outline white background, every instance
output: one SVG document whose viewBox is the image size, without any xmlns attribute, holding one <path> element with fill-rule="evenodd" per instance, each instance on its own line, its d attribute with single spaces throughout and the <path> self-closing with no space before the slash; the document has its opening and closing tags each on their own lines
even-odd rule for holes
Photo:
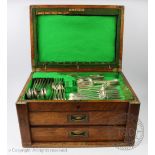
<svg viewBox="0 0 155 155">
<path fill-rule="evenodd" d="M 21 90 L 27 79 L 31 71 L 30 48 L 30 43 L 29 10 L 29 5 L 32 4 L 116 4 L 125 5 L 125 13 L 124 36 L 123 61 L 123 71 L 130 83 L 134 89 L 141 102 L 140 116 L 139 117 L 143 123 L 145 130 L 144 139 L 140 145 L 136 148 L 130 151 L 124 151 L 113 148 L 73 149 L 68 149 L 67 153 L 64 154 L 77 154 L 81 153 L 90 154 L 102 154 L 104 153 L 108 155 L 118 154 L 120 155 L 139 154 L 147 154 L 147 94 L 147 34 L 147 1 L 145 0 L 101 0 L 103 1 L 96 0 L 95 3 L 91 0 L 65 0 L 58 1 L 46 0 L 41 1 L 37 0 L 8 0 L 8 54 L 7 58 L 8 66 L 8 96 L 7 100 L 8 110 L 8 150 L 13 148 L 17 149 L 21 149 L 21 143 L 18 123 L 15 106 L 15 103 Z M 22 154 L 10 151 L 8 154 Z M 63 153 L 54 153 L 57 154 L 63 154 Z M 37 154 L 36 152 L 31 154 Z"/>
</svg>

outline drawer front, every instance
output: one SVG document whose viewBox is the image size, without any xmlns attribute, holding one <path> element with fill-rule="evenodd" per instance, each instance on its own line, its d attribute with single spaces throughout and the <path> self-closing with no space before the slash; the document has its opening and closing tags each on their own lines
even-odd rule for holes
<svg viewBox="0 0 155 155">
<path fill-rule="evenodd" d="M 64 141 L 68 142 L 77 141 L 115 141 L 123 141 L 124 139 L 125 126 L 99 126 L 93 127 L 95 126 L 90 126 L 88 127 L 58 127 L 60 128 L 53 127 L 49 128 L 35 127 L 31 128 L 31 134 L 33 143 L 34 142 L 58 142 Z"/>
<path fill-rule="evenodd" d="M 32 126 L 47 125 L 81 125 L 79 124 L 84 125 L 125 125 L 126 123 L 127 116 L 126 113 L 114 112 L 104 112 L 100 111 L 96 112 L 92 111 L 90 112 L 30 112 L 29 115 L 30 123 Z"/>
<path fill-rule="evenodd" d="M 65 112 L 69 112 L 86 111 L 110 111 L 123 112 L 127 112 L 129 103 L 127 102 L 108 102 L 102 101 L 90 102 L 82 101 L 76 102 L 78 101 L 66 102 L 59 101 L 55 102 L 50 101 L 46 102 L 34 102 L 28 103 L 29 112 L 30 111 L 35 112 L 52 112 L 50 111 L 56 112 L 60 112 L 58 111 Z"/>
</svg>

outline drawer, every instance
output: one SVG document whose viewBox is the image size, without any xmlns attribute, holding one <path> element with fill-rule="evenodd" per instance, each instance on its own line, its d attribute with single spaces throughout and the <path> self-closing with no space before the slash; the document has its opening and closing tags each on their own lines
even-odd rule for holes
<svg viewBox="0 0 155 155">
<path fill-rule="evenodd" d="M 91 111 L 89 112 L 30 112 L 29 115 L 30 125 L 34 126 L 45 125 L 81 125 L 79 124 L 84 125 L 124 125 L 126 124 L 127 114 L 128 113 L 114 112 Z"/>
<path fill-rule="evenodd" d="M 80 126 L 82 127 L 58 127 L 60 128 L 54 127 L 47 128 L 43 127 L 35 127 L 31 128 L 31 133 L 32 141 L 35 142 L 58 142 L 64 141 L 68 142 L 77 141 L 115 141 L 123 141 L 124 139 L 125 127 L 123 126 L 92 126 L 86 127 Z"/>
<path fill-rule="evenodd" d="M 28 103 L 28 107 L 29 111 L 36 112 L 52 112 L 50 111 L 57 112 L 59 111 L 64 112 L 69 112 L 86 111 L 110 111 L 123 112 L 127 112 L 129 105 L 129 103 L 125 101 L 118 102 L 114 101 L 108 102 L 110 101 L 77 101 L 63 101 L 57 100 L 57 102 L 53 101 L 41 102 L 32 102 Z"/>
</svg>

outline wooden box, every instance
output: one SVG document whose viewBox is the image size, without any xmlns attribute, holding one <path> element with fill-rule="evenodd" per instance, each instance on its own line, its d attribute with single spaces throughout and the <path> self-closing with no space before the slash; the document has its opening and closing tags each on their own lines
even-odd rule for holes
<svg viewBox="0 0 155 155">
<path fill-rule="evenodd" d="M 22 142 L 23 147 L 77 147 L 120 146 L 129 146 L 134 145 L 137 122 L 139 111 L 140 103 L 134 92 L 122 72 L 122 59 L 123 37 L 124 6 L 102 5 L 98 6 L 90 5 L 35 5 L 30 7 L 31 48 L 32 68 L 32 72 L 16 103 Z M 85 93 L 90 93 L 87 98 L 71 99 L 66 95 L 69 91 L 69 95 L 77 93 L 77 84 L 80 76 L 83 78 L 97 76 L 105 78 L 104 82 L 108 79 L 118 80 L 120 84 L 117 86 L 119 94 L 123 94 L 117 98 L 114 94 L 109 97 L 96 99 L 94 95 L 89 92 L 91 89 L 86 88 Z M 34 96 L 35 83 L 34 80 L 45 80 L 62 75 L 66 77 L 75 78 L 74 85 L 75 90 L 70 87 L 70 82 L 65 84 L 64 98 L 58 97 L 53 97 L 52 93 L 57 95 L 61 95 L 62 91 L 58 93 L 58 87 L 52 90 L 52 82 L 48 85 L 52 91 L 50 97 L 41 96 L 42 88 L 36 92 L 40 95 Z M 36 81 L 36 87 L 43 87 L 43 83 L 37 86 Z M 93 88 L 98 88 L 94 84 Z M 112 91 L 109 86 L 109 92 Z"/>
</svg>

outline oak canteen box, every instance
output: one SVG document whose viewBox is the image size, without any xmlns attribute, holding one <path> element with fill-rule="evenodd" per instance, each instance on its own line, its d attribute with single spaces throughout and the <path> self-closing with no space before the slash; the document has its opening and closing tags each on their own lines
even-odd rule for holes
<svg viewBox="0 0 155 155">
<path fill-rule="evenodd" d="M 124 6 L 102 5 L 98 6 L 94 5 L 32 5 L 30 9 L 31 50 L 32 71 L 18 99 L 16 104 L 21 135 L 22 143 L 23 147 L 81 147 L 116 146 L 130 146 L 134 145 L 140 103 L 136 95 L 122 72 L 122 59 L 123 37 Z"/>
</svg>

